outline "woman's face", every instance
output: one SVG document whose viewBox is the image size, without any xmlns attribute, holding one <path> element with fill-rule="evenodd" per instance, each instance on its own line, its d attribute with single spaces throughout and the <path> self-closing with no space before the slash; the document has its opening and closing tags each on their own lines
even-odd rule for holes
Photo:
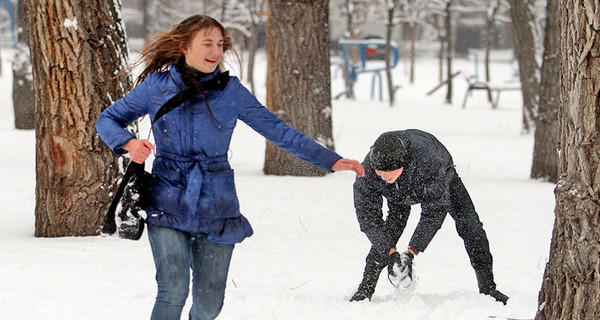
<svg viewBox="0 0 600 320">
<path fill-rule="evenodd" d="M 200 30 L 194 35 L 187 47 L 182 47 L 181 50 L 185 57 L 185 60 L 188 65 L 204 73 L 212 73 L 218 67 L 223 54 L 223 46 L 224 40 L 221 31 L 217 28 L 212 27 Z"/>
</svg>

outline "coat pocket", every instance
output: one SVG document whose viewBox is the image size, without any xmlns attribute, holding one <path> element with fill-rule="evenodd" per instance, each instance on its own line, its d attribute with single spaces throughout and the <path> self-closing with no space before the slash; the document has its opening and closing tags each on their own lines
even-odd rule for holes
<svg viewBox="0 0 600 320">
<path fill-rule="evenodd" d="M 213 172 L 208 172 L 207 176 L 210 182 L 209 184 L 211 189 L 211 200 L 214 210 L 211 208 L 205 212 L 209 215 L 202 218 L 217 219 L 232 218 L 240 215 L 239 208 L 239 202 L 235 188 L 234 175 L 233 169 Z"/>
<path fill-rule="evenodd" d="M 181 179 L 174 177 L 176 173 L 170 174 L 173 176 L 166 176 L 162 174 L 153 174 L 153 178 L 150 184 L 150 189 L 148 203 L 151 206 L 161 211 L 172 213 L 185 212 L 187 209 L 183 200 L 183 196 L 185 190 L 177 181 Z"/>
</svg>

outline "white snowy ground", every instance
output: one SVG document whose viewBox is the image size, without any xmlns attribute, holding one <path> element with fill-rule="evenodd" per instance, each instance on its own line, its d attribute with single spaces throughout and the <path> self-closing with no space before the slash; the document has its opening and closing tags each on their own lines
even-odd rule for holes
<svg viewBox="0 0 600 320">
<path fill-rule="evenodd" d="M 470 193 L 489 237 L 498 288 L 510 297 L 507 307 L 478 293 L 474 274 L 451 218 L 447 219 L 427 250 L 414 259 L 414 268 L 418 281 L 414 294 L 396 293 L 383 273 L 372 301 L 348 303 L 361 278 L 365 257 L 370 245 L 365 235 L 360 232 L 352 204 L 353 173 L 343 172 L 315 178 L 265 176 L 262 172 L 265 140 L 242 123 L 238 127 L 231 149 L 242 210 L 254 226 L 255 234 L 235 248 L 223 311 L 219 319 L 229 320 L 384 319 L 479 320 L 486 319 L 533 319 L 550 241 L 554 206 L 553 184 L 531 180 L 529 175 L 532 156 L 533 134 L 521 134 L 521 100 L 519 92 L 503 92 L 498 110 L 491 110 L 483 91 L 475 91 L 465 110 L 461 108 L 466 85 L 465 76 L 474 73 L 473 61 L 457 60 L 454 66 L 463 73 L 455 79 L 454 104 L 444 104 L 445 87 L 428 97 L 425 93 L 437 84 L 437 62 L 432 59 L 418 59 L 416 70 L 416 84 L 408 84 L 403 64 L 395 69 L 396 83 L 401 85 L 395 106 L 390 109 L 385 96 L 383 102 L 370 99 L 371 75 L 360 75 L 356 101 L 341 99 L 333 102 L 334 135 L 336 150 L 345 157 L 362 160 L 372 142 L 384 131 L 408 128 L 419 128 L 433 133 L 447 146 Z M 4 98 L 0 105 L 0 230 L 0 318 L 14 320 L 148 319 L 155 295 L 154 268 L 146 235 L 138 242 L 109 237 L 34 238 L 35 132 L 14 130 L 11 94 L 10 50 L 3 50 L 3 73 L 0 79 L 0 91 Z M 515 65 L 499 62 L 492 65 L 494 82 L 511 80 Z M 405 247 L 419 216 L 417 205 L 398 246 Z M 264 71 L 256 72 L 260 99 L 264 97 Z M 332 84 L 332 94 L 340 93 L 344 84 L 338 73 Z M 258 66 L 265 69 L 262 54 Z M 187 319 L 188 304 L 181 319 Z"/>
</svg>

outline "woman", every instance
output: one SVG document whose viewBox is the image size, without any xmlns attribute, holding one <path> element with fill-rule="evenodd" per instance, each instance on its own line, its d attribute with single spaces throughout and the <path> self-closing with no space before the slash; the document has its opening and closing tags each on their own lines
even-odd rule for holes
<svg viewBox="0 0 600 320">
<path fill-rule="evenodd" d="M 195 15 L 174 26 L 171 31 L 157 35 L 156 39 L 141 51 L 140 62 L 145 64 L 133 90 L 101 113 L 96 124 L 100 136 L 114 152 L 121 154 L 128 152 L 133 162 L 143 163 L 155 147 L 149 141 L 138 139 L 124 127 L 147 113 L 153 119 L 158 109 L 169 99 L 186 87 L 198 86 L 200 94 L 184 103 L 158 120 L 153 127 L 156 146 L 156 157 L 153 163 L 150 206 L 146 207 L 149 239 L 155 263 L 158 292 L 151 319 L 179 319 L 188 294 L 191 268 L 193 280 L 192 288 L 193 302 L 189 319 L 215 319 L 222 308 L 229 265 L 234 245 L 253 233 L 250 224 L 240 212 L 234 184 L 233 171 L 228 163 L 227 154 L 236 120 L 240 119 L 269 140 L 294 155 L 326 171 L 352 170 L 359 176 L 364 176 L 364 169 L 358 161 L 343 158 L 287 125 L 270 112 L 240 83 L 239 79 L 221 71 L 222 55 L 233 47 L 231 39 L 222 25 L 211 17 Z"/>
</svg>

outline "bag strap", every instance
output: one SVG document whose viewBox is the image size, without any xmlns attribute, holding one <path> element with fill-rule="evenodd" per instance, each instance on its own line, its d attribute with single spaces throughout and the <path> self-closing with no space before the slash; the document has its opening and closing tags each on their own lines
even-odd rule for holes
<svg viewBox="0 0 600 320">
<path fill-rule="evenodd" d="M 177 94 L 164 103 L 161 107 L 157 112 L 151 125 L 154 125 L 157 121 L 159 119 L 166 114 L 179 106 L 184 102 L 193 97 L 199 93 L 198 88 L 194 87 L 188 87 Z"/>
<path fill-rule="evenodd" d="M 212 79 L 205 82 L 200 83 L 196 86 L 189 87 L 181 91 L 166 102 L 161 107 L 157 112 L 154 119 L 151 123 L 150 131 L 152 131 L 153 125 L 163 116 L 169 112 L 173 110 L 189 99 L 200 93 L 200 87 L 204 91 L 208 91 L 221 89 L 226 86 L 229 80 L 229 70 L 224 72 L 220 73 Z"/>
<path fill-rule="evenodd" d="M 130 161 L 126 169 L 123 177 L 107 211 L 101 229 L 101 233 L 111 235 L 115 233 L 117 229 L 115 218 L 116 209 L 127 185 L 133 175 L 143 173 L 144 169 L 144 163 L 140 164 Z M 193 87 L 189 87 L 181 91 L 162 105 L 155 116 L 154 120 L 151 125 L 151 129 L 158 119 L 179 106 L 184 102 L 199 93 L 197 88 Z"/>
<path fill-rule="evenodd" d="M 123 177 L 107 211 L 105 215 L 104 221 L 101 230 L 101 234 L 107 234 L 111 235 L 115 233 L 117 229 L 115 218 L 115 213 L 118 205 L 126 187 L 131 177 L 136 173 L 144 170 L 144 164 L 140 164 L 130 161 L 127 167 Z"/>
</svg>

